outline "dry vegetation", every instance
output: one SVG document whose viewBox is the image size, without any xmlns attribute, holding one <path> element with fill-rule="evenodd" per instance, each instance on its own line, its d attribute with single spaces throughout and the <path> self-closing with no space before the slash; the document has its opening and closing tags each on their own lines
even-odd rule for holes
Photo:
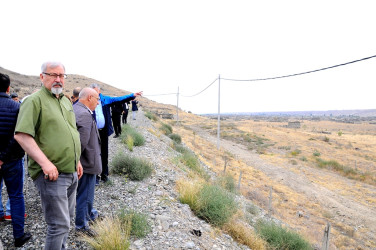
<svg viewBox="0 0 376 250">
<path fill-rule="evenodd" d="M 257 119 L 225 120 L 221 122 L 221 148 L 217 151 L 216 142 L 217 121 L 212 119 L 183 112 L 179 112 L 179 124 L 172 120 L 163 120 L 174 127 L 174 132 L 182 137 L 183 142 L 199 156 L 200 160 L 215 172 L 220 173 L 226 168 L 226 172 L 232 174 L 237 181 L 242 171 L 241 194 L 267 211 L 270 187 L 273 191 L 273 216 L 283 221 L 312 242 L 320 246 L 325 225 L 328 221 L 332 224 L 331 239 L 331 249 L 376 249 L 376 243 L 376 138 L 376 124 L 365 121 L 353 124 L 324 120 L 301 120 L 301 129 L 286 128 L 287 121 Z M 0 68 L 0 72 L 7 73 L 13 79 L 11 92 L 16 91 L 21 98 L 41 86 L 38 76 L 25 76 Z M 102 84 L 103 93 L 115 96 L 130 93 L 79 75 L 70 75 L 66 82 L 66 94 L 70 96 L 74 87 L 79 86 L 84 87 L 94 82 Z M 176 107 L 157 103 L 141 97 L 140 105 L 154 113 L 176 114 Z M 229 231 L 237 229 L 229 228 Z"/>
<path fill-rule="evenodd" d="M 329 121 L 302 121 L 302 127 L 298 129 L 286 128 L 287 122 L 277 122 L 246 120 L 237 121 L 227 120 L 221 122 L 221 139 L 221 150 L 216 149 L 216 137 L 217 121 L 203 117 L 183 113 L 179 114 L 180 126 L 175 126 L 174 131 L 182 136 L 184 143 L 196 152 L 202 162 L 218 173 L 222 172 L 226 164 L 226 171 L 232 174 L 237 181 L 242 171 L 241 193 L 264 209 L 268 209 L 268 199 L 271 186 L 273 190 L 273 215 L 297 230 L 313 243 L 320 245 L 326 223 L 330 222 L 332 226 L 331 247 L 341 249 L 366 249 L 376 247 L 374 222 L 376 202 L 375 183 L 376 135 L 375 124 L 364 122 L 357 124 L 352 124 Z M 230 144 L 235 145 L 241 144 L 243 149 L 249 153 L 248 157 L 240 150 L 229 151 L 225 146 Z M 300 179 L 303 175 L 306 185 L 296 186 L 290 183 L 296 178 Z M 259 157 L 266 165 L 256 166 L 255 162 L 246 161 L 255 156 Z M 323 167 L 318 165 L 318 159 L 333 163 Z M 267 166 L 276 166 L 275 170 L 266 170 Z M 341 168 L 332 167 L 337 163 Z M 316 189 L 305 190 L 312 187 Z M 335 197 L 330 196 L 335 193 Z"/>
</svg>

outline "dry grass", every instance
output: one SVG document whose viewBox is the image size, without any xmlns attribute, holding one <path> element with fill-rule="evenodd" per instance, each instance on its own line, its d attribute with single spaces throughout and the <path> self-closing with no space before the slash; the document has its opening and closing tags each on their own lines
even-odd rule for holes
<svg viewBox="0 0 376 250">
<path fill-rule="evenodd" d="M 204 180 L 196 178 L 194 179 L 180 179 L 176 181 L 176 185 L 179 195 L 179 200 L 183 203 L 187 204 L 190 206 L 192 210 L 196 210 L 198 209 L 197 204 L 197 198 L 198 194 L 204 183 Z"/>
<path fill-rule="evenodd" d="M 102 220 L 93 224 L 92 229 L 97 233 L 96 237 L 83 236 L 83 240 L 89 243 L 94 249 L 99 250 L 124 250 L 129 249 L 130 244 L 129 239 L 130 232 L 131 228 L 131 220 L 125 223 L 121 223 L 121 221 L 116 217 L 107 217 Z"/>
<path fill-rule="evenodd" d="M 270 143 L 261 157 L 266 161 L 281 166 L 286 166 L 293 158 L 297 163 L 296 167 L 290 170 L 300 174 L 304 173 L 308 180 L 331 191 L 338 192 L 345 197 L 358 201 L 366 206 L 372 207 L 376 206 L 376 197 L 371 195 L 363 183 L 372 183 L 373 179 L 367 177 L 376 176 L 376 138 L 375 125 L 369 124 L 347 124 L 325 121 L 304 121 L 301 129 L 291 129 L 283 127 L 286 123 L 259 121 L 246 120 L 248 121 L 237 121 L 236 126 L 231 120 L 226 127 L 226 132 L 236 138 L 236 133 L 242 133 L 254 134 Z M 322 232 L 327 222 L 331 222 L 334 226 L 331 237 L 331 243 L 339 248 L 345 248 L 349 245 L 356 248 L 356 240 L 351 239 L 352 231 L 351 226 L 345 225 L 341 226 L 335 223 L 335 217 L 327 211 L 315 200 L 310 200 L 303 194 L 291 189 L 277 181 L 272 180 L 262 172 L 254 168 L 236 157 L 229 155 L 226 160 L 226 172 L 230 173 L 237 182 L 241 170 L 242 172 L 241 193 L 246 197 L 252 197 L 257 204 L 267 210 L 269 186 L 273 186 L 273 215 L 285 221 L 292 227 L 312 242 L 320 243 L 322 239 Z M 203 117 L 199 117 L 184 113 L 179 115 L 182 126 L 174 126 L 174 131 L 182 137 L 184 144 L 194 150 L 202 162 L 218 173 L 222 173 L 224 169 L 226 152 L 217 150 L 216 145 L 192 130 L 194 126 L 215 134 L 217 126 L 217 121 Z M 318 176 L 313 174 L 310 168 L 316 168 L 318 153 L 320 158 L 335 160 L 344 166 L 355 167 L 355 162 L 357 171 L 367 173 L 366 178 L 351 186 L 337 178 L 332 169 L 324 170 L 323 174 Z M 297 220 L 297 211 L 302 211 L 304 216 Z M 292 156 L 290 152 L 299 149 L 297 156 Z M 325 131 L 332 134 L 322 134 L 321 131 Z M 328 139 L 325 143 L 323 139 L 325 135 Z M 353 237 L 360 237 L 357 233 Z M 228 121 L 222 121 L 223 125 Z M 345 236 L 342 235 L 345 229 Z"/>
<path fill-rule="evenodd" d="M 267 243 L 261 238 L 252 230 L 251 230 L 249 226 L 246 225 L 241 221 L 234 219 L 228 223 L 223 226 L 223 230 L 233 237 L 236 241 L 249 247 L 252 249 L 258 250 L 262 250 L 267 249 Z"/>
</svg>

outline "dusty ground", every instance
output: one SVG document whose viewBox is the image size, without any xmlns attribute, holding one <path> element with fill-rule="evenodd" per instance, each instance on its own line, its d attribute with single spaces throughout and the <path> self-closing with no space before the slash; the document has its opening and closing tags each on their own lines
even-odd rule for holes
<svg viewBox="0 0 376 250">
<path fill-rule="evenodd" d="M 376 192 L 376 186 L 350 179 L 332 171 L 315 167 L 309 162 L 298 161 L 298 163 L 293 164 L 282 157 L 266 155 L 261 155 L 251 151 L 244 146 L 228 140 L 221 139 L 220 144 L 221 149 L 228 152 L 238 160 L 237 165 L 242 166 L 240 162 L 244 162 L 246 166 L 236 168 L 243 172 L 242 183 L 243 189 L 261 189 L 258 195 L 253 194 L 249 197 L 258 199 L 257 195 L 264 196 L 263 201 L 268 199 L 268 187 L 272 185 L 274 193 L 273 203 L 274 216 L 279 218 L 292 227 L 300 232 L 312 242 L 320 246 L 324 229 L 328 222 L 331 224 L 331 249 L 376 249 L 376 208 L 375 204 Z M 193 144 L 197 154 L 211 158 L 203 151 L 210 150 L 215 150 L 217 143 L 217 137 L 210 134 L 204 127 L 200 124 L 184 124 L 185 128 L 189 130 L 185 132 L 184 139 L 185 143 L 191 140 L 196 141 L 196 148 Z M 218 163 L 218 158 L 214 158 L 213 169 Z M 221 171 L 223 167 L 219 166 L 216 170 Z M 183 129 L 179 129 L 179 133 L 184 134 Z M 252 172 L 251 176 L 247 177 L 247 172 Z M 259 202 L 267 208 L 266 203 Z M 326 149 L 321 148 L 324 155 Z M 186 137 L 191 133 L 191 138 Z M 239 177 L 234 171 L 234 176 Z M 208 142 L 211 146 L 204 144 Z M 192 134 L 196 138 L 192 139 Z M 344 159 L 348 156 L 344 154 Z"/>
</svg>

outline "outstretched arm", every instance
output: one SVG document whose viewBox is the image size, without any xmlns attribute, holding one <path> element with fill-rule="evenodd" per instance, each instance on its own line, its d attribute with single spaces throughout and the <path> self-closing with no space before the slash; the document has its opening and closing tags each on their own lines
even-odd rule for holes
<svg viewBox="0 0 376 250">
<path fill-rule="evenodd" d="M 106 105 L 111 104 L 111 103 L 120 101 L 129 100 L 133 99 L 138 96 L 141 96 L 143 92 L 141 90 L 140 92 L 134 93 L 131 94 L 118 97 L 115 97 L 103 95 L 101 93 L 101 100 L 104 105 Z"/>
</svg>

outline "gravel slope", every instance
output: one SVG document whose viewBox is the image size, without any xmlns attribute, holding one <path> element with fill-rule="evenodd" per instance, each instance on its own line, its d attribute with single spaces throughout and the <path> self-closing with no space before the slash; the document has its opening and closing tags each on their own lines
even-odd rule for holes
<svg viewBox="0 0 376 250">
<path fill-rule="evenodd" d="M 102 184 L 96 188 L 95 197 L 95 206 L 102 215 L 107 216 L 115 213 L 121 208 L 133 209 L 147 215 L 152 231 L 144 239 L 131 239 L 131 249 L 249 249 L 246 247 L 238 244 L 228 235 L 220 233 L 205 222 L 194 216 L 188 205 L 182 204 L 178 201 L 175 186 L 176 179 L 185 177 L 186 173 L 171 163 L 171 159 L 178 154 L 169 147 L 171 140 L 163 135 L 156 136 L 149 131 L 159 131 L 144 115 L 141 109 L 137 114 L 136 121 L 128 117 L 129 123 L 145 136 L 146 142 L 144 146 L 134 148 L 133 153 L 126 149 L 118 139 L 110 138 L 109 146 L 110 150 L 109 155 L 110 160 L 119 150 L 138 157 L 146 158 L 153 163 L 154 171 L 151 177 L 140 182 L 129 181 L 122 177 L 111 175 L 110 177 L 112 184 L 108 185 Z M 43 249 L 46 228 L 38 194 L 31 179 L 27 178 L 25 182 L 25 197 L 26 211 L 28 215 L 25 222 L 25 230 L 32 233 L 33 237 L 28 243 L 24 245 L 24 249 Z M 1 240 L 5 249 L 14 249 L 11 222 L 0 222 L 0 229 Z M 91 249 L 87 244 L 76 237 L 72 226 L 68 241 L 70 249 Z M 201 230 L 202 234 L 200 237 L 190 233 L 192 229 Z M 6 200 L 6 193 L 3 189 L 3 204 Z"/>
</svg>

